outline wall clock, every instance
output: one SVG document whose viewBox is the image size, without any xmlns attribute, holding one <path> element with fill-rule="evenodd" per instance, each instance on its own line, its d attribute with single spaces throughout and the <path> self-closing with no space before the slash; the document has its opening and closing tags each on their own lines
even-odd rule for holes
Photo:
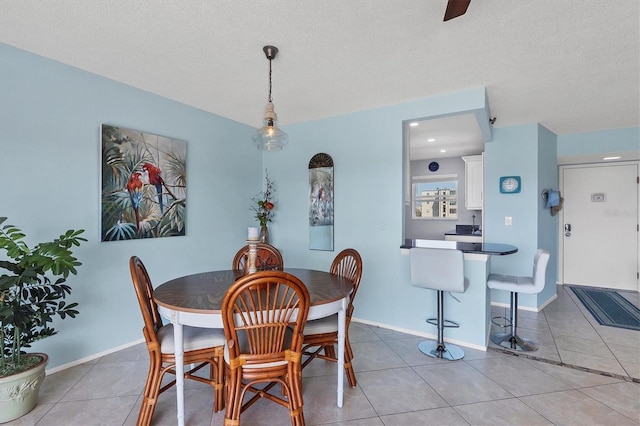
<svg viewBox="0 0 640 426">
<path fill-rule="evenodd" d="M 428 168 L 431 172 L 436 172 L 439 168 L 439 163 L 434 161 L 433 161 L 429 163 Z"/>
<path fill-rule="evenodd" d="M 521 189 L 521 180 L 520 176 L 504 176 L 500 178 L 499 187 L 500 193 L 507 194 L 520 193 Z"/>
</svg>

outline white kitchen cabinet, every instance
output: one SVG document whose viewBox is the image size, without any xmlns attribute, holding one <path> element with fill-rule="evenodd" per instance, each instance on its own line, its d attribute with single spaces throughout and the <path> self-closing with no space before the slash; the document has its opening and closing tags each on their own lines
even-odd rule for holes
<svg viewBox="0 0 640 426">
<path fill-rule="evenodd" d="M 483 210 L 483 155 L 474 155 L 472 156 L 463 156 L 462 158 L 465 163 L 465 208 L 468 210 Z"/>
</svg>

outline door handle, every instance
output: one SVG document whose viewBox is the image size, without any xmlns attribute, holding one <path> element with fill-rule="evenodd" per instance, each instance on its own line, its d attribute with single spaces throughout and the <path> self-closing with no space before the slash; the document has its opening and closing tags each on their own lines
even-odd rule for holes
<svg viewBox="0 0 640 426">
<path fill-rule="evenodd" d="M 572 236 L 571 235 L 571 224 L 568 223 L 564 225 L 565 236 L 568 237 Z"/>
</svg>

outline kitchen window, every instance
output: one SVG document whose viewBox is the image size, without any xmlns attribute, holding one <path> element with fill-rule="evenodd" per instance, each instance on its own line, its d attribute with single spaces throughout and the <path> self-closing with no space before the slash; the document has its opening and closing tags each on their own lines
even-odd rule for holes
<svg viewBox="0 0 640 426">
<path fill-rule="evenodd" d="M 457 206 L 458 202 L 457 179 L 457 175 L 442 175 L 437 177 L 419 176 L 412 177 L 412 204 L 413 208 L 412 219 L 428 219 L 451 220 L 457 220 Z"/>
</svg>

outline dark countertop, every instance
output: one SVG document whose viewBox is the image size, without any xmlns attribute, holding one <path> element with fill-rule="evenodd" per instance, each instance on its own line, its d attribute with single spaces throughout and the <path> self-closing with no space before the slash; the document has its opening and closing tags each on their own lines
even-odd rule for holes
<svg viewBox="0 0 640 426">
<path fill-rule="evenodd" d="M 469 232 L 461 232 L 454 230 L 450 230 L 452 231 L 448 231 L 443 235 L 458 235 L 463 236 L 461 235 L 468 236 L 482 236 L 482 232 L 481 231 Z"/>
<path fill-rule="evenodd" d="M 464 253 L 469 253 L 495 255 L 507 255 L 515 253 L 518 251 L 518 247 L 509 244 L 495 243 L 465 242 L 430 240 L 424 240 L 406 239 L 404 244 L 399 248 L 406 249 L 413 248 L 417 246 L 424 247 L 429 247 L 431 241 L 434 248 L 442 248 L 444 243 L 451 248 L 454 248 L 453 244 L 455 244 L 455 249 L 460 250 Z M 415 243 L 419 240 L 419 244 Z"/>
</svg>

